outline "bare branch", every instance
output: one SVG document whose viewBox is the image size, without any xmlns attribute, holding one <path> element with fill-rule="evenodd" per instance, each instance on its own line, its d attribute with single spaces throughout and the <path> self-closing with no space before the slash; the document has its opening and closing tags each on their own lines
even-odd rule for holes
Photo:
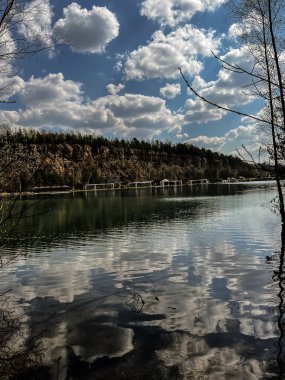
<svg viewBox="0 0 285 380">
<path fill-rule="evenodd" d="M 15 1 L 16 0 L 13 0 L 9 2 L 7 6 L 3 13 L 3 14 L 0 21 L 0 29 L 4 23 L 5 21 L 6 23 L 6 20 L 14 5 Z"/>
<path fill-rule="evenodd" d="M 223 64 L 222 67 L 233 72 L 243 74 L 247 74 L 252 77 L 256 78 L 263 82 L 267 83 L 267 79 L 257 74 L 253 73 L 254 67 L 253 68 L 251 71 L 249 71 L 242 67 L 236 64 L 231 64 L 218 56 L 212 51 L 213 56 Z M 271 82 L 271 84 L 277 87 L 279 87 L 279 86 L 277 82 Z"/>
<path fill-rule="evenodd" d="M 183 73 L 181 69 L 182 68 L 178 68 L 182 77 L 184 80 L 187 86 L 198 98 L 211 105 L 219 109 L 236 114 L 240 116 L 244 116 L 256 121 L 264 123 L 270 124 L 270 122 L 264 119 L 245 113 L 220 105 L 216 103 L 211 101 L 212 100 L 207 99 L 201 95 L 191 86 L 186 78 Z"/>
</svg>

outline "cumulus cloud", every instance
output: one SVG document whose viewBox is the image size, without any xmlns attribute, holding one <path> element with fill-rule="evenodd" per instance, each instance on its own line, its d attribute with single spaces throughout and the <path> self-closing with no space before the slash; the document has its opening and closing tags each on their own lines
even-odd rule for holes
<svg viewBox="0 0 285 380">
<path fill-rule="evenodd" d="M 105 7 L 99 7 L 93 6 L 91 10 L 87 10 L 76 3 L 72 3 L 63 9 L 64 17 L 58 20 L 54 26 L 54 32 L 58 35 L 63 36 L 68 39 L 68 43 L 74 51 L 82 53 L 100 53 L 104 51 L 108 43 L 118 36 L 119 32 L 119 23 L 115 15 Z"/>
<path fill-rule="evenodd" d="M 69 80 L 65 80 L 62 73 L 58 73 L 56 74 L 49 74 L 43 78 L 34 78 L 33 75 L 25 85 L 24 89 L 21 91 L 20 96 L 21 102 L 26 105 L 30 105 L 34 106 L 39 105 L 45 105 L 68 102 L 69 101 L 80 102 L 82 93 L 80 83 Z"/>
<path fill-rule="evenodd" d="M 181 88 L 179 83 L 174 84 L 176 83 L 171 84 L 167 83 L 164 87 L 160 88 L 160 93 L 164 98 L 171 99 L 175 98 L 175 97 L 181 93 Z"/>
<path fill-rule="evenodd" d="M 4 29 L 0 31 L 0 56 L 5 58 L 0 60 L 0 100 L 3 101 L 8 99 L 12 96 L 19 92 L 24 86 L 24 81 L 20 77 L 15 75 L 15 69 L 13 66 L 13 62 L 15 58 L 17 51 L 17 45 L 14 39 L 13 39 L 10 31 L 4 28 Z"/>
<path fill-rule="evenodd" d="M 246 93 L 245 86 L 251 83 L 251 78 L 246 74 L 241 74 L 222 68 L 218 74 L 218 79 L 215 81 L 206 82 L 200 77 L 195 78 L 193 85 L 203 96 L 210 97 L 211 100 L 216 103 L 227 106 L 246 104 L 254 99 L 253 97 Z M 236 64 L 242 66 L 250 71 L 252 67 L 252 60 L 248 53 L 244 49 L 240 48 L 241 49 L 230 49 L 221 59 L 232 64 Z"/>
<path fill-rule="evenodd" d="M 241 23 L 233 23 L 229 28 L 228 33 L 228 37 L 231 39 L 235 39 L 242 36 L 243 32 L 243 28 L 246 26 Z"/>
<path fill-rule="evenodd" d="M 195 77 L 192 83 L 192 86 L 200 95 L 214 103 L 228 108 L 237 109 L 241 106 L 247 104 L 255 99 L 249 91 L 247 92 L 244 87 L 252 81 L 248 74 L 241 74 L 222 68 L 218 73 L 218 79 L 207 82 L 199 75 Z M 185 121 L 189 123 L 203 123 L 221 119 L 227 112 L 209 104 L 193 96 L 192 92 L 188 88 L 188 94 L 193 97 L 186 101 L 185 108 Z M 250 71 L 252 66 L 251 58 L 244 49 L 240 48 L 241 49 L 230 49 L 228 53 L 221 57 L 224 61 L 234 64 L 240 65 Z"/>
<path fill-rule="evenodd" d="M 220 120 L 227 112 L 215 107 L 210 105 L 199 99 L 187 99 L 184 109 L 185 111 L 184 115 L 184 119 L 185 123 L 190 124 L 194 123 L 198 124 L 205 123 L 212 121 Z"/>
<path fill-rule="evenodd" d="M 0 55 L 2 58 L 0 64 L 0 85 L 1 91 L 0 96 L 0 100 L 5 101 L 21 91 L 25 86 L 24 80 L 15 74 L 16 72 L 15 62 L 16 58 L 21 58 L 31 51 L 35 51 L 40 48 L 52 47 L 52 30 L 51 26 L 53 14 L 49 0 L 34 0 L 27 2 L 25 8 L 19 11 L 16 9 L 13 18 L 14 22 L 12 22 L 9 29 L 5 27 L 0 31 Z"/>
<path fill-rule="evenodd" d="M 196 137 L 189 140 L 192 144 L 196 146 L 205 148 L 213 150 L 220 150 L 224 143 L 225 143 L 226 139 L 225 137 L 210 137 L 203 135 Z"/>
<path fill-rule="evenodd" d="M 177 136 L 176 137 L 179 139 L 184 139 L 189 137 L 188 133 L 179 133 L 175 135 Z"/>
<path fill-rule="evenodd" d="M 18 29 L 19 33 L 23 35 L 26 39 L 32 41 L 37 39 L 41 41 L 44 45 L 51 46 L 52 44 L 52 21 L 53 13 L 51 5 L 49 0 L 41 1 L 43 0 L 33 0 L 27 4 L 24 10 L 25 17 L 22 19 L 20 15 L 21 20 L 18 24 Z"/>
<path fill-rule="evenodd" d="M 50 74 L 43 78 L 32 77 L 19 88 L 19 97 L 23 107 L 17 111 L 2 111 L 1 116 L 3 121 L 14 127 L 35 127 L 35 128 L 72 130 L 90 133 L 103 134 L 113 136 L 149 138 L 157 136 L 161 133 L 175 130 L 179 133 L 183 119 L 182 115 L 176 114 L 166 107 L 165 100 L 155 97 L 136 94 L 126 94 L 121 96 L 114 94 L 99 98 L 94 101 L 85 101 L 81 83 L 65 79 L 62 73 Z"/>
<path fill-rule="evenodd" d="M 196 12 L 209 11 L 213 11 L 222 4 L 228 0 L 166 0 L 162 1 L 158 0 L 143 0 L 141 8 L 141 15 L 145 16 L 150 19 L 158 21 L 163 27 L 167 25 L 173 27 L 182 22 L 185 22 L 190 20 Z"/>
<path fill-rule="evenodd" d="M 10 98 L 12 97 L 21 91 L 22 91 L 25 86 L 25 82 L 24 81 L 21 77 L 17 76 L 9 76 L 1 75 L 0 73 L 0 89 L 1 87 L 0 95 L 0 99 L 1 101 L 5 101 Z"/>
<path fill-rule="evenodd" d="M 0 60 L 0 75 L 3 76 L 8 76 L 13 75 L 14 70 L 12 65 L 15 58 L 15 56 L 17 52 L 17 45 L 14 39 L 13 39 L 10 31 L 4 28 L 3 30 L 0 30 L 0 56 L 5 58 Z"/>
<path fill-rule="evenodd" d="M 115 95 L 121 91 L 121 90 L 125 88 L 125 85 L 121 84 L 116 85 L 114 84 L 110 84 L 106 86 L 107 90 L 108 90 L 109 94 L 114 95 Z"/>
<path fill-rule="evenodd" d="M 148 44 L 137 49 L 131 52 L 125 64 L 124 70 L 127 79 L 145 79 L 161 77 L 168 78 L 175 78 L 179 77 L 178 67 L 181 67 L 185 73 L 192 76 L 201 72 L 203 66 L 202 62 L 198 60 L 198 56 L 206 57 L 212 55 L 211 51 L 217 52 L 220 42 L 212 30 L 208 31 L 198 29 L 189 24 L 168 34 L 164 34 L 163 30 L 158 30 L 152 35 L 151 40 Z"/>
<path fill-rule="evenodd" d="M 113 134 L 120 134 L 127 137 L 136 136 L 143 138 L 150 138 L 158 135 L 163 131 L 167 131 L 175 129 L 181 130 L 182 116 L 175 114 L 167 108 L 164 100 L 160 98 L 151 96 L 146 96 L 138 94 L 126 94 L 122 96 L 116 95 L 111 95 L 97 99 L 97 100 L 90 104 L 89 109 L 90 114 L 88 118 L 92 121 L 98 112 L 106 116 L 106 120 L 109 120 L 109 125 L 106 125 Z"/>
<path fill-rule="evenodd" d="M 242 145 L 246 146 L 247 150 L 253 154 L 256 158 L 260 151 L 260 148 L 264 153 L 264 134 L 261 128 L 257 124 L 253 123 L 248 125 L 242 125 L 229 131 L 222 136 L 211 136 L 211 137 L 203 135 L 192 138 L 187 141 L 197 146 L 221 152 L 225 154 L 231 154 L 238 155 L 236 149 L 239 149 L 246 157 L 246 153 L 242 146 Z M 248 155 L 246 158 L 249 159 Z"/>
<path fill-rule="evenodd" d="M 225 134 L 225 142 L 221 150 L 226 154 L 230 154 L 237 155 L 237 150 L 247 160 L 251 159 L 248 152 L 256 159 L 265 160 L 268 156 L 266 145 L 271 142 L 267 142 L 267 132 L 256 123 L 254 123 L 247 125 L 242 125 L 236 128 L 231 130 Z M 242 147 L 245 146 L 246 150 Z"/>
</svg>

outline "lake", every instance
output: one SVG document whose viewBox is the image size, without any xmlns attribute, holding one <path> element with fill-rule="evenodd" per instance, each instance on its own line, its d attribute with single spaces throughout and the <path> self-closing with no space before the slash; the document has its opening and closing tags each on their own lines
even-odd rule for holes
<svg viewBox="0 0 285 380">
<path fill-rule="evenodd" d="M 73 195 L 46 195 L 28 211 L 29 217 L 22 219 L 10 238 L 5 239 L 2 249 L 2 265 L 0 276 L 0 336 L 4 343 L 0 349 L 0 369 L 1 379 L 199 379 L 282 379 L 284 369 L 283 314 L 283 279 L 279 257 L 280 245 L 280 219 L 273 209 L 272 201 L 277 193 L 271 183 L 248 183 L 242 184 L 201 185 L 186 187 L 91 192 Z M 23 201 L 31 206 L 35 199 Z"/>
</svg>

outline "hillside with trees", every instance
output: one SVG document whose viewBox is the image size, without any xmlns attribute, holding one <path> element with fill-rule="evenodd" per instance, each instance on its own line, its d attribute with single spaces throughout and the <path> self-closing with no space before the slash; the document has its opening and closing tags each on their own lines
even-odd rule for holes
<svg viewBox="0 0 285 380">
<path fill-rule="evenodd" d="M 117 181 L 136 181 L 149 180 L 158 181 L 164 178 L 188 180 L 192 179 L 207 178 L 211 181 L 226 179 L 230 177 L 243 177 L 248 178 L 265 176 L 262 171 L 236 157 L 228 156 L 197 147 L 188 143 L 182 143 L 174 144 L 170 142 L 129 140 L 107 139 L 101 136 L 84 135 L 69 133 L 56 133 L 20 130 L 14 133 L 7 130 L 0 138 L 1 163 L 0 186 L 1 191 L 7 191 L 30 190 L 37 186 L 70 186 L 78 188 L 82 188 L 84 184 Z"/>
</svg>

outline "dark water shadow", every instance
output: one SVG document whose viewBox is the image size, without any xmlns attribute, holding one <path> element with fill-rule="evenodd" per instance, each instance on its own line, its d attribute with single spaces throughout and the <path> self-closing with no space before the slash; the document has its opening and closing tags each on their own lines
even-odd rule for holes
<svg viewBox="0 0 285 380">
<path fill-rule="evenodd" d="M 285 378 L 285 341 L 284 343 L 285 331 L 284 332 L 285 324 L 284 316 L 285 306 L 284 302 L 285 292 L 285 274 L 284 270 L 285 258 L 285 226 L 283 225 L 281 229 L 280 244 L 280 251 L 275 252 L 272 256 L 266 258 L 268 263 L 273 263 L 273 274 L 272 279 L 276 286 L 276 293 L 277 303 L 275 307 L 275 316 L 274 320 L 276 324 L 276 333 L 277 337 L 275 357 L 268 362 L 268 369 L 274 374 L 272 378 L 276 379 L 281 380 Z"/>
<path fill-rule="evenodd" d="M 3 294 L 0 297 L 0 376 L 1 380 L 23 380 L 29 379 L 40 380 L 48 378 L 49 370 L 43 363 L 44 351 L 41 342 L 41 340 L 45 333 L 45 329 L 36 335 L 31 335 L 21 317 L 16 314 L 14 309 L 10 305 L 11 295 Z"/>
<path fill-rule="evenodd" d="M 279 299 L 278 310 L 279 313 L 278 317 L 277 322 L 279 332 L 278 347 L 277 362 L 279 373 L 279 379 L 284 379 L 285 371 L 285 366 L 284 343 L 284 328 L 285 324 L 284 317 L 284 292 L 285 288 L 284 283 L 285 278 L 284 271 L 284 266 L 285 244 L 285 227 L 283 224 L 281 234 L 281 241 L 280 258 L 278 270 L 276 274 L 276 279 L 279 287 L 279 291 L 277 295 Z"/>
</svg>

